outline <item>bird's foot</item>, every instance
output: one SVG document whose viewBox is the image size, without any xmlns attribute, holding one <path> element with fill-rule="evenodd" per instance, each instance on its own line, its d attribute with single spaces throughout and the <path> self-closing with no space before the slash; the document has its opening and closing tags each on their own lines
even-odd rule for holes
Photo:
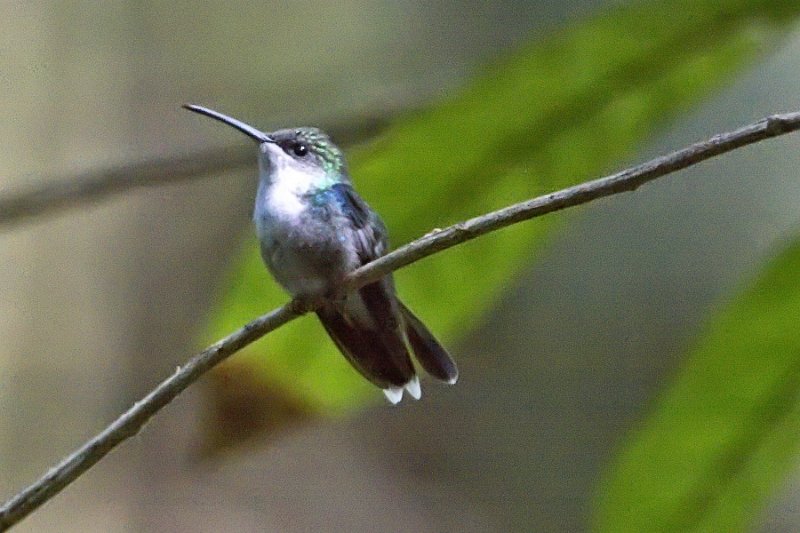
<svg viewBox="0 0 800 533">
<path fill-rule="evenodd" d="M 342 289 L 342 285 L 338 285 L 326 291 L 324 299 L 331 305 L 337 308 L 342 308 L 344 305 L 347 297 L 347 293 Z"/>
<path fill-rule="evenodd" d="M 293 312 L 299 315 L 302 315 L 320 308 L 325 305 L 326 299 L 323 295 L 297 295 L 292 301 L 290 305 Z"/>
<path fill-rule="evenodd" d="M 343 307 L 347 297 L 347 294 L 339 285 L 320 293 L 304 294 L 296 295 L 292 302 L 292 310 L 299 314 L 304 314 L 328 306 L 339 308 Z"/>
</svg>

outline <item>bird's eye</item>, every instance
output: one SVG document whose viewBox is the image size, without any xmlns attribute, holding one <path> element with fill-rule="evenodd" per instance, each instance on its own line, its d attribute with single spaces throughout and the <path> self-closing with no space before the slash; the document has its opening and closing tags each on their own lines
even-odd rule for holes
<svg viewBox="0 0 800 533">
<path fill-rule="evenodd" d="M 292 151 L 296 156 L 301 157 L 305 156 L 308 152 L 308 148 L 305 144 L 301 143 L 297 143 L 292 146 Z"/>
</svg>

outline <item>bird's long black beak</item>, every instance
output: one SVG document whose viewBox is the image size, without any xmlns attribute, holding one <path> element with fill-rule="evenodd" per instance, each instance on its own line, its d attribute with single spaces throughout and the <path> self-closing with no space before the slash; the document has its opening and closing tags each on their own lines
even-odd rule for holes
<svg viewBox="0 0 800 533">
<path fill-rule="evenodd" d="M 260 143 L 268 142 L 272 143 L 276 141 L 267 134 L 245 123 L 233 118 L 208 108 L 197 105 L 189 104 L 184 104 L 182 107 L 191 111 L 210 117 L 233 127 Z"/>
</svg>

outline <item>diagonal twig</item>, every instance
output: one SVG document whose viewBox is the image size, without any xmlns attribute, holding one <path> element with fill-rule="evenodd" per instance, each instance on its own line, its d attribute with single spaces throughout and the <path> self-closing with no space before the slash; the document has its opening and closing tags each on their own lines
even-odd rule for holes
<svg viewBox="0 0 800 533">
<path fill-rule="evenodd" d="M 432 233 L 410 243 L 360 268 L 351 274 L 346 281 L 347 289 L 352 290 L 382 277 L 395 270 L 448 248 L 519 222 L 618 193 L 633 190 L 650 181 L 743 146 L 800 129 L 800 111 L 770 116 L 736 130 L 716 135 L 711 138 L 612 175 L 564 189 L 489 213 Z M 294 300 L 256 319 L 196 355 L 106 428 L 67 457 L 34 483 L 17 494 L 0 507 L 0 531 L 7 530 L 57 494 L 100 460 L 119 444 L 137 433 L 149 419 L 207 371 L 237 351 L 309 310 L 301 302 Z"/>
</svg>

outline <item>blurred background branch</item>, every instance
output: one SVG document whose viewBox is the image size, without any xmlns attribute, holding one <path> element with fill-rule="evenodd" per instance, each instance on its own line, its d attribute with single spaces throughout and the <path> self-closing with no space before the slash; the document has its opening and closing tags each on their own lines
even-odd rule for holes
<svg viewBox="0 0 800 533">
<path fill-rule="evenodd" d="M 0 196 L 0 229 L 34 218 L 54 214 L 62 210 L 98 201 L 110 196 L 141 187 L 163 185 L 234 171 L 252 166 L 254 156 L 252 148 L 243 146 L 238 148 L 207 149 L 188 155 L 168 157 L 89 171 L 75 175 L 59 176 L 42 179 L 40 184 L 25 187 L 21 191 Z M 392 114 L 392 110 L 387 108 L 381 116 L 364 116 L 345 124 L 335 124 L 330 127 L 331 133 L 344 144 L 357 143 L 373 136 L 386 125 Z"/>
<path fill-rule="evenodd" d="M 717 134 L 709 139 L 603 178 L 587 182 L 504 208 L 428 234 L 360 268 L 349 277 L 347 284 L 351 291 L 423 258 L 486 234 L 523 221 L 614 194 L 633 190 L 650 181 L 743 146 L 800 129 L 800 112 L 772 115 L 754 123 L 730 132 Z M 295 300 L 254 320 L 195 356 L 105 429 L 70 455 L 39 480 L 13 497 L 0 508 L 0 531 L 7 530 L 54 496 L 89 469 L 122 442 L 135 435 L 148 420 L 206 372 L 239 350 L 308 311 L 302 302 Z"/>
</svg>

